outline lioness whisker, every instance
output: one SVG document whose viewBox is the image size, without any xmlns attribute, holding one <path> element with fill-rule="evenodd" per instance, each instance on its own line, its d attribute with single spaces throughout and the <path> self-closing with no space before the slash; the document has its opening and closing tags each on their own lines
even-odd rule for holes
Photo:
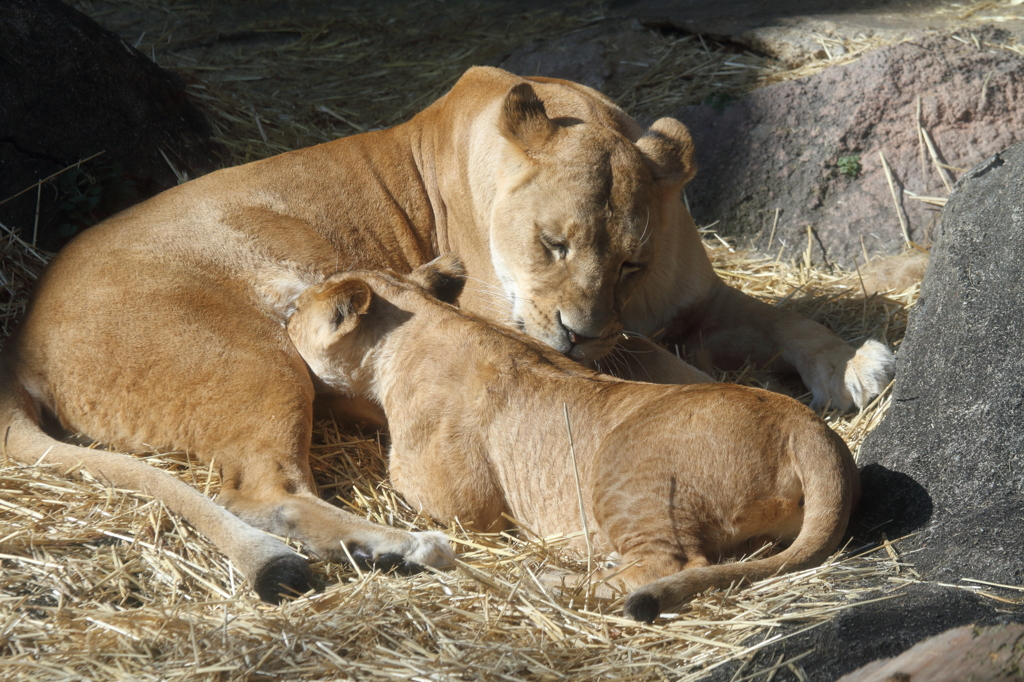
<svg viewBox="0 0 1024 682">
<path fill-rule="evenodd" d="M 640 241 L 640 246 L 645 246 L 652 233 L 654 232 L 648 233 L 648 229 L 650 225 L 650 209 L 648 206 L 647 211 L 647 220 L 645 224 L 644 230 L 641 236 Z"/>
</svg>

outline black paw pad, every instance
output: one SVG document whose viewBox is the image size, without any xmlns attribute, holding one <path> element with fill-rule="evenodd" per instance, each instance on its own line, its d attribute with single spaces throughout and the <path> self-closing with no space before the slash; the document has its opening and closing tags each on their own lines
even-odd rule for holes
<svg viewBox="0 0 1024 682">
<path fill-rule="evenodd" d="M 401 566 L 404 561 L 404 557 L 397 553 L 386 553 L 378 556 L 374 561 L 373 567 L 383 572 L 389 572 Z"/>
<path fill-rule="evenodd" d="M 379 570 L 385 573 L 396 573 L 402 575 L 409 575 L 421 572 L 424 568 L 419 564 L 406 561 L 403 555 L 393 552 L 385 553 L 373 558 L 371 552 L 362 546 L 354 543 L 347 546 L 348 554 L 361 570 Z"/>
<path fill-rule="evenodd" d="M 625 602 L 624 609 L 625 615 L 635 620 L 648 623 L 652 623 L 660 613 L 660 607 L 659 600 L 655 597 L 649 594 L 635 592 L 628 596 Z"/>
<path fill-rule="evenodd" d="M 354 563 L 361 569 L 370 569 L 374 562 L 372 553 L 362 546 L 356 543 L 352 543 L 346 546 L 349 555 Z"/>
<path fill-rule="evenodd" d="M 285 599 L 294 598 L 308 591 L 316 586 L 316 582 L 312 572 L 304 559 L 294 554 L 283 554 L 272 559 L 259 569 L 253 579 L 254 588 L 261 599 L 266 602 L 276 604 Z"/>
</svg>

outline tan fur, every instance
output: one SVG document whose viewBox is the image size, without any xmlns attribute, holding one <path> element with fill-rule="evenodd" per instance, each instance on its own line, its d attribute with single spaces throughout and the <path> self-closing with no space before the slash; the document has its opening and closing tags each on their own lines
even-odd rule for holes
<svg viewBox="0 0 1024 682">
<path fill-rule="evenodd" d="M 694 173 L 690 135 L 678 121 L 661 118 L 646 132 L 603 96 L 578 84 L 542 78 L 523 79 L 493 68 L 473 68 L 444 96 L 409 122 L 207 175 L 159 195 L 86 231 L 59 254 L 41 280 L 22 326 L 3 351 L 9 379 L 0 386 L 0 432 L 12 426 L 9 451 L 20 462 L 34 463 L 50 444 L 33 425 L 36 414 L 53 414 L 65 428 L 123 450 L 183 449 L 219 467 L 224 485 L 218 501 L 249 524 L 301 540 L 323 557 L 342 558 L 341 543 L 361 545 L 369 556 L 445 563 L 435 539 L 374 527 L 319 500 L 307 461 L 314 406 L 351 421 L 382 424 L 380 409 L 350 392 L 347 378 L 310 373 L 283 330 L 297 293 L 337 271 L 353 267 L 408 272 L 444 252 L 460 254 L 471 278 L 462 303 L 467 309 L 517 326 L 560 352 L 631 378 L 662 382 L 708 381 L 708 376 L 635 335 L 651 335 L 675 318 L 688 347 L 706 346 L 720 365 L 749 358 L 800 372 L 819 401 L 844 407 L 876 394 L 888 380 L 891 356 L 884 348 L 851 371 L 855 350 L 815 323 L 755 301 L 723 285 L 711 268 L 692 220 L 680 200 L 680 188 Z M 68 462 L 87 453 L 67 450 Z"/>
<path fill-rule="evenodd" d="M 921 252 L 912 252 L 893 256 L 873 258 L 859 269 L 860 283 L 863 288 L 863 293 L 868 296 L 878 293 L 887 293 L 891 292 L 900 293 L 904 292 L 912 286 L 921 282 L 929 261 L 929 254 Z"/>
<path fill-rule="evenodd" d="M 459 273 L 456 260 L 447 256 L 405 278 L 384 273 L 358 272 L 339 274 L 301 296 L 287 329 L 300 353 L 324 374 L 347 377 L 348 387 L 380 403 L 388 415 L 391 435 L 390 472 L 395 487 L 416 507 L 443 521 L 455 520 L 483 531 L 504 529 L 506 513 L 541 535 L 578 533 L 582 528 L 563 405 L 569 412 L 585 512 L 597 549 L 622 556 L 616 580 L 637 589 L 626 602 L 627 615 L 647 621 L 704 590 L 818 564 L 836 549 L 860 489 L 858 473 L 847 446 L 813 412 L 792 399 L 758 389 L 722 384 L 664 386 L 624 381 L 584 369 L 523 334 L 494 327 L 431 298 L 430 269 Z M 743 563 L 710 566 L 720 559 L 778 538 L 793 543 L 777 556 Z"/>
</svg>

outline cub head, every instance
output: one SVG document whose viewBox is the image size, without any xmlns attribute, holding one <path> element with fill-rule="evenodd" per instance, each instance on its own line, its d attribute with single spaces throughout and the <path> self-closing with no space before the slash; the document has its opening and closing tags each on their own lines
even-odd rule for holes
<svg viewBox="0 0 1024 682">
<path fill-rule="evenodd" d="M 497 126 L 503 140 L 489 235 L 491 260 L 512 308 L 513 322 L 527 333 L 579 361 L 599 359 L 611 350 L 623 329 L 622 310 L 652 269 L 666 241 L 674 205 L 680 204 L 679 193 L 695 172 L 692 141 L 685 126 L 671 118 L 660 119 L 635 143 L 614 128 L 569 118 L 551 118 L 529 83 L 519 83 L 505 95 Z"/>
<path fill-rule="evenodd" d="M 381 344 L 388 334 L 416 313 L 435 310 L 444 303 L 454 303 L 462 292 L 466 272 L 455 254 L 448 254 L 422 266 L 406 277 L 386 272 L 357 271 L 335 274 L 320 284 L 308 288 L 296 300 L 295 309 L 287 323 L 287 330 L 297 350 L 316 376 L 329 385 L 349 395 L 365 395 L 371 378 L 368 358 Z"/>
</svg>

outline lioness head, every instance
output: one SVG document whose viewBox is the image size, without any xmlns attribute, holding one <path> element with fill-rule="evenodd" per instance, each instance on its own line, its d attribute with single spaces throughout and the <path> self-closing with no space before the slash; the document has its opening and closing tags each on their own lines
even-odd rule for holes
<svg viewBox="0 0 1024 682">
<path fill-rule="evenodd" d="M 686 127 L 674 119 L 661 118 L 635 143 L 610 127 L 568 118 L 551 119 L 529 83 L 519 83 L 505 95 L 497 127 L 505 141 L 490 225 L 491 260 L 512 307 L 513 322 L 529 335 L 578 360 L 597 360 L 610 351 L 623 330 L 622 309 L 644 280 L 664 238 L 668 202 L 679 202 L 679 190 L 694 175 L 693 145 Z"/>
<path fill-rule="evenodd" d="M 309 287 L 296 300 L 295 309 L 287 324 L 288 333 L 300 354 L 316 376 L 331 386 L 350 395 L 364 395 L 370 378 L 367 366 L 367 356 L 387 333 L 399 326 L 417 310 L 441 303 L 454 303 L 463 290 L 466 272 L 455 254 L 448 254 L 423 265 L 405 277 L 386 272 L 356 271 L 333 275 L 321 284 Z M 375 295 L 375 291 L 386 292 L 386 296 Z"/>
</svg>

